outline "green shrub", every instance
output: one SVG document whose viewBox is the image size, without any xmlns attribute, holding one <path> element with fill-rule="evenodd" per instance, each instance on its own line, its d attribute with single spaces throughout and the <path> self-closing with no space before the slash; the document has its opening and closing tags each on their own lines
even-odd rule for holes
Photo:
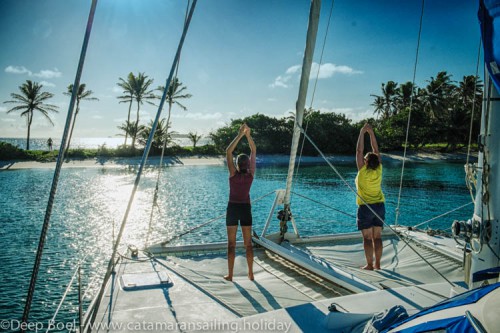
<svg viewBox="0 0 500 333">
<path fill-rule="evenodd" d="M 9 143 L 1 142 L 0 143 L 0 160 L 13 160 L 18 159 L 20 160 L 27 159 L 28 156 L 26 154 L 24 150 L 17 147 Z"/>
</svg>

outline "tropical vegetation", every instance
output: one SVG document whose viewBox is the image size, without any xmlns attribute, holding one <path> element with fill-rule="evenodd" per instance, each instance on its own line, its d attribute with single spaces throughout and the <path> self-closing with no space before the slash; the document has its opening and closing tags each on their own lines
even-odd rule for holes
<svg viewBox="0 0 500 333">
<path fill-rule="evenodd" d="M 473 76 L 464 76 L 459 82 L 453 81 L 447 72 L 440 72 L 428 80 L 423 87 L 414 86 L 409 82 L 400 84 L 392 80 L 381 84 L 380 94 L 373 94 L 373 117 L 356 122 L 350 119 L 344 114 L 311 109 L 305 110 L 305 114 L 303 126 L 307 134 L 319 149 L 324 154 L 352 154 L 355 146 L 359 131 L 365 122 L 370 122 L 376 132 L 381 150 L 386 151 L 401 150 L 405 145 L 408 136 L 407 147 L 417 149 L 424 147 L 437 147 L 445 151 L 452 151 L 467 144 L 470 137 L 476 138 L 479 132 L 479 127 L 482 93 L 482 82 Z M 168 105 L 168 117 L 160 120 L 153 138 L 151 154 L 159 154 L 163 146 L 167 147 L 166 154 L 223 154 L 227 146 L 236 135 L 241 124 L 245 122 L 252 128 L 252 133 L 260 154 L 288 154 L 290 150 L 292 131 L 295 119 L 293 115 L 277 118 L 258 113 L 244 118 L 232 119 L 228 124 L 212 131 L 208 136 L 212 143 L 198 148 L 197 144 L 201 136 L 194 132 L 189 132 L 188 137 L 193 143 L 192 147 L 179 147 L 172 138 L 170 116 L 173 105 L 186 109 L 180 101 L 192 97 L 185 92 L 186 87 L 175 78 L 166 93 L 166 101 Z M 152 128 L 152 121 L 147 125 L 140 125 L 138 113 L 135 121 L 128 120 L 118 127 L 127 136 L 132 137 L 132 144 L 129 150 L 125 145 L 115 151 L 102 146 L 98 153 L 106 155 L 122 154 L 129 156 L 140 155 L 141 146 L 137 151 L 135 145 L 144 146 Z M 152 101 L 154 94 L 148 87 L 153 83 L 143 72 L 136 76 L 130 73 L 127 80 L 120 79 L 125 93 L 118 99 L 129 102 L 129 117 L 132 103 L 137 103 L 137 113 L 143 101 Z M 22 115 L 31 116 L 34 110 L 27 109 L 28 97 L 36 90 L 36 101 L 45 101 L 52 96 L 48 93 L 40 93 L 40 85 L 26 82 L 20 88 L 24 95 L 11 94 L 21 106 L 7 111 L 11 112 L 24 106 Z M 318 155 L 318 150 L 307 140 L 301 140 L 300 152 L 305 155 Z M 48 117 L 48 111 L 53 111 L 53 106 L 37 103 L 38 110 Z M 244 143 L 238 147 L 243 151 L 249 150 Z M 4 146 L 0 149 L 9 150 Z M 83 152 L 73 152 L 77 155 Z"/>
<path fill-rule="evenodd" d="M 33 122 L 33 118 L 36 110 L 40 113 L 49 121 L 51 125 L 54 125 L 49 115 L 50 112 L 58 113 L 58 107 L 50 104 L 45 104 L 49 99 L 53 97 L 52 93 L 42 91 L 43 85 L 39 83 L 28 80 L 19 87 L 20 93 L 11 93 L 12 100 L 3 102 L 7 104 L 18 104 L 6 112 L 9 113 L 17 111 L 21 112 L 20 117 L 26 117 L 27 125 L 27 139 L 26 148 L 29 150 L 31 126 Z"/>
<path fill-rule="evenodd" d="M 76 92 L 76 107 L 72 122 L 71 128 L 66 148 L 66 155 L 69 149 L 77 116 L 80 110 L 80 103 L 82 100 L 93 101 L 98 101 L 98 98 L 92 97 L 90 96 L 93 94 L 92 90 L 86 90 L 86 84 L 80 83 Z M 72 96 L 74 84 L 70 84 L 67 89 L 67 91 L 63 93 L 68 96 Z"/>
<path fill-rule="evenodd" d="M 129 108 L 128 117 L 126 123 L 122 124 L 119 128 L 132 129 L 132 132 L 125 132 L 125 145 L 129 134 L 132 138 L 132 148 L 135 148 L 136 139 L 139 134 L 140 109 L 141 105 L 145 102 L 152 105 L 156 105 L 151 101 L 157 99 L 157 97 L 154 92 L 150 87 L 153 83 L 154 80 L 149 78 L 145 73 L 138 73 L 137 77 L 134 73 L 129 73 L 126 80 L 119 78 L 120 82 L 118 84 L 123 90 L 123 94 L 117 98 L 122 102 L 129 103 Z M 135 100 L 137 106 L 136 113 L 136 119 L 132 127 L 131 125 L 130 116 L 132 104 Z"/>
</svg>

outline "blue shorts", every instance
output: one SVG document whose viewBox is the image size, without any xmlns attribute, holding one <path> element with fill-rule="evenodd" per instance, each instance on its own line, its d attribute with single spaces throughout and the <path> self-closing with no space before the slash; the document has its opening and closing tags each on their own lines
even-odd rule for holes
<svg viewBox="0 0 500 333">
<path fill-rule="evenodd" d="M 359 205 L 357 212 L 357 226 L 358 230 L 368 229 L 375 226 L 383 228 L 383 222 L 365 205 Z M 369 205 L 378 216 L 383 220 L 385 220 L 385 203 L 376 203 Z"/>
<path fill-rule="evenodd" d="M 252 226 L 251 204 L 247 203 L 237 203 L 229 202 L 227 207 L 226 222 L 226 226 L 237 226 L 239 221 L 240 226 Z"/>
</svg>

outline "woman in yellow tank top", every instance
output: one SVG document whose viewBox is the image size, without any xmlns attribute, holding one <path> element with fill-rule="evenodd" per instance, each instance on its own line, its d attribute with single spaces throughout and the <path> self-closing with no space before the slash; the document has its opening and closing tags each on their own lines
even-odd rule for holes
<svg viewBox="0 0 500 333">
<path fill-rule="evenodd" d="M 363 238 L 363 243 L 366 260 L 366 265 L 362 268 L 367 270 L 380 269 L 380 263 L 383 249 L 381 235 L 385 217 L 385 198 L 381 188 L 382 174 L 382 168 L 381 159 L 376 138 L 371 125 L 365 124 L 361 130 L 358 138 L 356 154 L 356 160 L 358 171 L 356 178 L 357 198 L 356 198 L 358 206 L 357 215 L 357 228 L 361 231 Z M 366 132 L 369 134 L 372 151 L 364 155 L 364 141 Z"/>
</svg>

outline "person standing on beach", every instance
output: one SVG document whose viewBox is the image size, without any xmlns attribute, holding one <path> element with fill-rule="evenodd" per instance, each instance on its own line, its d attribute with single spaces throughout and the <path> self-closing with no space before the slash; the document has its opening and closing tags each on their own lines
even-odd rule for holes
<svg viewBox="0 0 500 333">
<path fill-rule="evenodd" d="M 362 268 L 367 270 L 380 269 L 380 263 L 383 249 L 381 235 L 385 218 L 385 198 L 381 188 L 382 174 L 382 166 L 380 153 L 375 135 L 371 126 L 367 122 L 360 131 L 357 143 L 356 156 L 356 160 L 358 171 L 356 178 L 357 197 L 356 198 L 358 206 L 357 215 L 357 228 L 361 231 L 363 238 L 363 243 L 366 260 L 366 265 Z M 364 141 L 366 132 L 369 134 L 372 151 L 364 155 Z"/>
<path fill-rule="evenodd" d="M 52 151 L 53 141 L 49 136 L 49 140 L 48 138 L 47 143 L 49 150 L 50 151 Z"/>
<path fill-rule="evenodd" d="M 230 189 L 229 198 L 226 215 L 226 222 L 228 242 L 227 248 L 228 262 L 228 274 L 223 278 L 228 281 L 232 281 L 235 258 L 236 244 L 236 236 L 239 222 L 241 226 L 246 253 L 246 257 L 248 268 L 248 278 L 254 281 L 253 268 L 253 250 L 251 238 L 252 236 L 252 218 L 250 197 L 249 193 L 254 177 L 256 166 L 256 146 L 250 134 L 252 130 L 245 124 L 241 124 L 238 134 L 229 145 L 226 150 L 227 165 L 229 172 L 229 185 Z M 245 154 L 238 155 L 236 159 L 236 166 L 233 160 L 233 152 L 244 135 L 247 139 L 251 152 L 250 157 Z"/>
</svg>

